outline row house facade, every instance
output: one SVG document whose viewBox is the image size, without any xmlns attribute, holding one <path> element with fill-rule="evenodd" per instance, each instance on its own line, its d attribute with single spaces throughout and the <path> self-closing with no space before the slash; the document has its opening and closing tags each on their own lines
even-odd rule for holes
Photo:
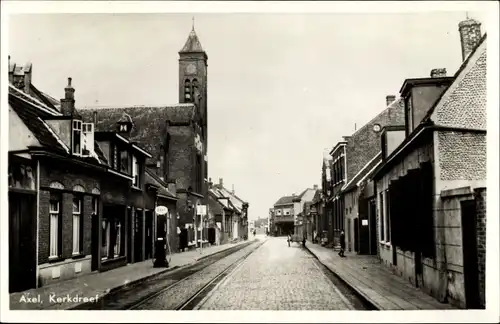
<svg viewBox="0 0 500 324">
<path fill-rule="evenodd" d="M 331 151 L 329 162 L 330 181 L 326 183 L 327 187 L 326 209 L 328 246 L 338 249 L 339 245 L 339 238 L 341 230 L 345 232 L 346 250 L 364 254 L 376 254 L 375 234 L 376 230 L 376 221 L 373 202 L 365 197 L 365 187 L 361 185 L 371 172 L 379 165 L 381 160 L 380 143 L 380 132 L 386 127 L 398 126 L 404 124 L 404 111 L 401 100 L 396 100 L 396 96 L 386 96 L 386 108 L 369 122 L 363 126 L 352 135 L 343 137 L 343 141 L 337 143 Z"/>
<path fill-rule="evenodd" d="M 207 113 L 207 63 L 208 57 L 202 46 L 194 29 L 190 33 L 183 48 L 179 52 L 179 99 L 177 104 L 171 105 L 119 107 L 86 107 L 80 111 L 85 121 L 95 121 L 95 126 L 98 131 L 107 132 L 115 129 L 118 120 L 123 128 L 122 136 L 151 152 L 145 162 L 146 168 L 160 180 L 175 190 L 177 199 L 175 208 L 176 212 L 175 222 L 177 232 L 189 229 L 193 231 L 196 238 L 200 236 L 198 225 L 204 221 L 197 211 L 197 205 L 208 205 Z"/>
<path fill-rule="evenodd" d="M 382 139 L 383 163 L 371 178 L 374 183 L 377 202 L 379 255 L 382 262 L 416 286 L 442 302 L 449 302 L 460 308 L 484 308 L 485 304 L 486 156 L 486 64 L 487 48 L 486 35 L 481 36 L 480 23 L 471 18 L 459 24 L 462 47 L 463 63 L 452 78 L 436 77 L 436 70 L 430 78 L 405 80 L 400 92 L 405 104 L 405 129 L 394 131 L 404 134 L 403 139 L 395 149 L 390 149 L 389 136 Z"/>
<path fill-rule="evenodd" d="M 231 241 L 247 239 L 248 237 L 248 215 L 249 203 L 244 201 L 235 194 L 234 190 L 230 191 L 224 187 L 223 180 L 221 177 L 218 184 L 213 184 L 210 178 L 209 181 L 209 185 L 210 203 L 209 207 L 213 207 L 212 213 L 218 228 L 220 231 L 220 245 Z"/>
<path fill-rule="evenodd" d="M 103 271 L 153 256 L 153 245 L 154 221 L 139 217 L 129 212 L 130 206 L 142 204 L 143 211 L 148 197 L 153 201 L 157 200 L 157 190 L 147 190 L 144 161 L 151 155 L 140 147 L 115 133 L 103 134 L 95 131 L 95 124 L 84 121 L 75 106 L 74 90 L 70 77 L 65 90 L 65 97 L 59 101 L 41 92 L 31 83 L 32 66 L 20 67 L 9 62 L 9 236 L 10 292 L 34 288 L 96 271 Z M 122 158 L 109 154 L 109 147 L 117 147 Z M 175 201 L 176 197 L 168 192 L 167 188 L 157 186 L 168 193 L 168 199 Z"/>
</svg>

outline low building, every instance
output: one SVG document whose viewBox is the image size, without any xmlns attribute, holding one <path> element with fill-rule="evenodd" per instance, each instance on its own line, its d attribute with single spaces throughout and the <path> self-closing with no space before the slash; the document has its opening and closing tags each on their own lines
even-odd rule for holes
<svg viewBox="0 0 500 324">
<path fill-rule="evenodd" d="M 486 158 L 486 34 L 481 38 L 480 23 L 471 18 L 459 24 L 464 62 L 452 78 L 443 78 L 444 71 L 440 69 L 431 71 L 431 78 L 406 80 L 400 91 L 405 103 L 405 139 L 391 154 L 383 156 L 383 163 L 373 176 L 376 185 L 379 225 L 380 258 L 397 273 L 437 299 L 464 308 L 484 308 L 485 232 Z"/>
<path fill-rule="evenodd" d="M 10 63 L 9 106 L 9 120 L 11 124 L 9 138 L 9 206 L 11 274 L 10 291 L 18 291 L 41 286 L 82 275 L 95 270 L 106 270 L 102 257 L 103 253 L 112 251 L 113 259 L 121 259 L 126 264 L 126 258 L 131 254 L 128 242 L 131 223 L 126 217 L 125 210 L 121 210 L 122 222 L 106 223 L 104 230 L 102 225 L 109 215 L 119 215 L 117 211 L 104 208 L 107 199 L 125 200 L 129 195 L 132 185 L 132 171 L 128 174 L 115 169 L 109 165 L 108 157 L 95 138 L 94 124 L 84 122 L 75 107 L 74 92 L 70 77 L 65 91 L 65 98 L 58 102 L 54 98 L 42 100 L 40 96 L 46 96 L 31 84 L 31 70 L 22 78 L 22 73 Z M 123 150 L 129 154 L 136 148 L 140 153 L 136 154 L 139 167 L 143 167 L 142 161 L 148 153 L 130 143 L 122 143 Z M 110 183 L 119 183 L 118 187 L 108 188 Z M 136 175 L 143 177 L 140 171 Z M 122 258 L 114 258 L 115 254 Z"/>
<path fill-rule="evenodd" d="M 273 222 L 275 227 L 274 232 L 274 236 L 282 236 L 294 233 L 294 224 L 295 226 L 294 217 L 294 201 L 296 198 L 296 196 L 284 196 L 279 199 L 274 205 L 274 220 Z"/>
</svg>

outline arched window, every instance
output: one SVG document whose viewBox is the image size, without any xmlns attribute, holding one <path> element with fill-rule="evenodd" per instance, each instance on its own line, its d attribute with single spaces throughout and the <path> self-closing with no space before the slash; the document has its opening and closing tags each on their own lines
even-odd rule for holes
<svg viewBox="0 0 500 324">
<path fill-rule="evenodd" d="M 97 188 L 93 188 L 91 192 L 93 193 L 91 194 L 100 195 L 100 190 Z"/>
<path fill-rule="evenodd" d="M 192 87 L 192 94 L 191 92 L 193 100 L 194 102 L 196 97 L 199 93 L 198 86 L 198 82 L 196 78 L 194 80 L 193 78 Z"/>
<path fill-rule="evenodd" d="M 73 191 L 78 192 L 85 192 L 85 188 L 83 186 L 79 185 L 75 185 L 73 188 Z"/>
<path fill-rule="evenodd" d="M 192 94 L 191 83 L 189 79 L 186 79 L 184 83 L 184 98 L 186 102 L 191 102 L 192 100 Z"/>
<path fill-rule="evenodd" d="M 59 182 L 54 182 L 50 183 L 50 189 L 54 189 L 65 190 L 64 185 Z"/>
</svg>

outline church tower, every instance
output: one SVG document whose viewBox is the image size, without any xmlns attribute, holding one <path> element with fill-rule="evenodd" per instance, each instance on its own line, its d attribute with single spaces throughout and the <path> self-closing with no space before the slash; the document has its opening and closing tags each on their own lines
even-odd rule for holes
<svg viewBox="0 0 500 324">
<path fill-rule="evenodd" d="M 194 28 L 194 17 L 192 29 L 183 47 L 179 52 L 179 103 L 192 103 L 196 105 L 197 115 L 195 121 L 198 126 L 196 131 L 200 136 L 194 141 L 202 146 L 202 150 L 197 152 L 195 158 L 194 172 L 197 176 L 195 178 L 200 190 L 192 189 L 205 197 L 204 204 L 208 203 L 207 197 L 208 185 L 207 136 L 207 65 L 208 57 L 201 44 Z"/>
<path fill-rule="evenodd" d="M 204 138 L 206 141 L 207 115 L 207 63 L 208 57 L 201 44 L 194 28 L 194 19 L 192 29 L 184 46 L 179 52 L 179 103 L 193 103 L 197 105 L 200 125 L 203 130 Z"/>
</svg>

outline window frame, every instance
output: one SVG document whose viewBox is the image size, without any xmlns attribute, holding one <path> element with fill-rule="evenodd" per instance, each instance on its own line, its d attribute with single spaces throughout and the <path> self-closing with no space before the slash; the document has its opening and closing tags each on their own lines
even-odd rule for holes
<svg viewBox="0 0 500 324">
<path fill-rule="evenodd" d="M 384 205 L 385 198 L 384 200 L 385 191 L 383 191 L 379 193 L 379 212 L 380 216 L 379 223 L 379 232 L 380 238 L 379 236 L 379 241 L 385 243 L 385 203 Z"/>
<path fill-rule="evenodd" d="M 75 256 L 83 254 L 83 195 L 73 195 L 72 220 L 72 225 L 73 229 L 72 240 L 73 244 L 72 249 L 72 255 Z M 79 201 L 78 202 L 78 211 L 75 212 L 74 207 L 75 200 Z M 79 230 L 75 231 L 75 223 L 79 224 L 78 225 L 78 229 Z M 76 241 L 75 238 L 75 234 L 78 236 Z M 79 244 L 75 247 L 75 243 Z M 76 222 L 75 218 L 78 218 Z"/>
<path fill-rule="evenodd" d="M 82 156 L 83 148 L 83 131 L 82 126 L 83 122 L 80 120 L 72 120 L 71 137 L 71 151 L 73 155 L 78 156 Z M 79 149 L 77 152 L 75 145 L 75 140 L 79 138 Z"/>
<path fill-rule="evenodd" d="M 136 155 L 132 153 L 131 158 L 132 156 L 132 167 L 131 174 L 133 179 L 132 182 L 132 186 L 135 188 L 140 189 L 141 187 L 141 178 L 140 173 L 141 175 L 140 166 L 140 162 Z"/>
<path fill-rule="evenodd" d="M 94 149 L 94 131 L 95 131 L 93 123 L 82 123 L 81 128 L 82 139 L 81 142 L 81 156 L 84 157 L 88 157 L 93 155 Z M 83 152 L 86 150 L 88 152 Z"/>
<path fill-rule="evenodd" d="M 62 198 L 58 195 L 54 195 L 50 197 L 49 204 L 49 260 L 60 259 L 62 256 Z M 52 220 L 54 215 L 58 216 L 56 221 L 57 227 L 53 234 L 53 224 Z M 52 210 L 52 206 L 53 202 L 57 204 L 57 211 Z M 56 236 L 55 247 L 53 246 L 52 239 L 55 233 Z M 52 253 L 53 247 L 56 251 L 55 255 Z"/>
</svg>

